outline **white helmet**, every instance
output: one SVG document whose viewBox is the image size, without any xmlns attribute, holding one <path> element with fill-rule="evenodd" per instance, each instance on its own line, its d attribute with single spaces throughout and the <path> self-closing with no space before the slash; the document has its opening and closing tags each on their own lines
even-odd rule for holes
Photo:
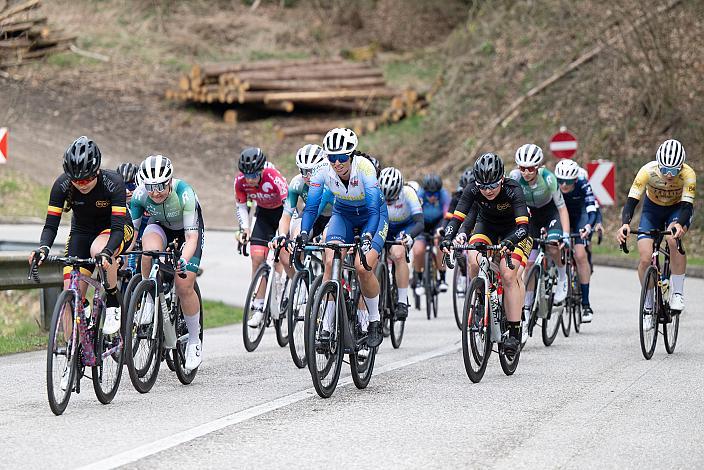
<svg viewBox="0 0 704 470">
<path fill-rule="evenodd" d="M 313 144 L 306 144 L 297 151 L 296 158 L 296 164 L 299 169 L 305 169 L 309 170 L 314 168 L 325 161 L 325 154 L 323 149 L 319 145 Z"/>
<path fill-rule="evenodd" d="M 518 148 L 515 154 L 515 161 L 518 166 L 523 167 L 535 167 L 540 165 L 544 158 L 543 150 L 538 146 L 534 144 L 525 144 Z"/>
<path fill-rule="evenodd" d="M 358 142 L 357 135 L 351 129 L 343 128 L 335 128 L 329 131 L 328 131 L 323 140 L 323 147 L 326 153 L 331 154 L 351 154 L 357 148 Z"/>
<path fill-rule="evenodd" d="M 555 174 L 557 178 L 562 179 L 570 180 L 578 178 L 581 167 L 575 161 L 568 159 L 561 159 L 557 164 L 555 168 Z"/>
<path fill-rule="evenodd" d="M 140 182 L 146 185 L 157 185 L 169 182 L 173 176 L 173 167 L 170 160 L 162 155 L 152 155 L 148 157 L 141 163 L 138 175 Z"/>
<path fill-rule="evenodd" d="M 677 140 L 673 139 L 669 139 L 662 143 L 659 147 L 656 154 L 656 159 L 659 166 L 664 167 L 669 167 L 680 168 L 683 164 L 686 158 L 686 153 L 681 143 Z"/>
<path fill-rule="evenodd" d="M 400 171 L 393 167 L 387 167 L 381 171 L 379 179 L 379 185 L 384 196 L 387 201 L 392 201 L 398 198 L 404 186 L 404 179 Z"/>
</svg>

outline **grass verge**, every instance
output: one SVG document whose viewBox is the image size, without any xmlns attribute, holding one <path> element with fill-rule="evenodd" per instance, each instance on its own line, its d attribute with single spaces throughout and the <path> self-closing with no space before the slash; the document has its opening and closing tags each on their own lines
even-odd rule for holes
<svg viewBox="0 0 704 470">
<path fill-rule="evenodd" d="M 3 168 L 0 172 L 0 201 L 0 216 L 15 217 L 44 217 L 46 213 L 46 208 L 49 198 L 49 194 L 50 188 L 42 186 L 32 181 L 28 178 L 11 170 Z"/>
<path fill-rule="evenodd" d="M 10 354 L 40 350 L 46 348 L 47 340 L 47 333 L 40 328 L 35 318 L 39 315 L 38 291 L 5 291 L 0 294 L 4 298 L 0 309 L 0 356 Z M 239 307 L 234 307 L 218 301 L 203 300 L 205 315 L 204 320 L 206 329 L 242 322 L 243 309 Z"/>
</svg>

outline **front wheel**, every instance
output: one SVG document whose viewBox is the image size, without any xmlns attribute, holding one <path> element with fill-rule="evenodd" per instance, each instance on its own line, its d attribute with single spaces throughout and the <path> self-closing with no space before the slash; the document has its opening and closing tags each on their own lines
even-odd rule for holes
<svg viewBox="0 0 704 470">
<path fill-rule="evenodd" d="M 188 331 L 183 312 L 179 301 L 178 317 L 176 327 L 177 347 L 172 352 L 172 358 L 176 374 L 179 381 L 184 385 L 190 384 L 194 379 L 197 373 L 198 369 L 189 370 L 185 368 L 186 356 L 186 350 L 188 342 Z M 200 332 L 199 337 L 201 344 L 201 349 L 203 342 L 203 319 L 204 313 L 200 290 L 196 281 L 194 288 L 199 301 L 199 314 Z"/>
<path fill-rule="evenodd" d="M 458 263 L 453 271 L 453 284 L 452 289 L 453 311 L 458 329 L 462 330 L 462 320 L 463 300 L 467 292 L 466 277 L 463 277 Z M 460 285 L 460 282 L 464 282 L 464 285 Z"/>
<path fill-rule="evenodd" d="M 547 296 L 546 303 L 547 316 L 543 318 L 541 327 L 542 333 L 542 339 L 545 346 L 550 346 L 554 341 L 559 331 L 562 317 L 561 311 L 556 311 L 553 309 L 554 299 L 554 292 L 550 292 L 549 295 L 541 286 L 541 295 Z M 543 277 L 543 286 L 545 281 Z M 550 283 L 554 286 L 554 282 Z"/>
<path fill-rule="evenodd" d="M 287 276 L 286 278 L 284 286 L 280 293 L 281 298 L 277 299 L 271 298 L 272 302 L 278 302 L 280 315 L 279 318 L 273 321 L 276 335 L 277 343 L 283 348 L 289 345 L 289 323 L 287 319 L 288 309 L 288 303 L 290 303 L 290 299 L 288 296 L 288 292 L 290 281 Z M 286 276 L 284 272 L 282 275 Z"/>
<path fill-rule="evenodd" d="M 658 274 L 655 266 L 649 266 L 644 274 L 641 293 L 639 321 L 640 343 L 643 356 L 647 359 L 651 359 L 656 346 L 658 331 L 658 322 L 660 305 L 658 299 L 657 292 L 659 288 L 658 281 Z"/>
<path fill-rule="evenodd" d="M 671 322 L 663 324 L 663 333 L 665 345 L 665 348 L 668 354 L 672 354 L 674 352 L 678 336 L 680 314 L 676 313 L 671 315 Z"/>
<path fill-rule="evenodd" d="M 162 334 L 160 308 L 155 299 L 155 279 L 145 279 L 139 283 L 132 293 L 130 303 L 127 312 L 125 342 L 125 358 L 131 382 L 136 390 L 141 393 L 146 393 L 150 391 L 156 381 L 160 367 L 162 354 L 161 341 Z"/>
<path fill-rule="evenodd" d="M 361 351 L 351 354 L 349 356 L 352 378 L 355 385 L 358 389 L 362 389 L 366 388 L 371 378 L 376 354 L 377 348 L 369 348 L 365 345 L 363 348 L 367 355 L 360 354 Z"/>
<path fill-rule="evenodd" d="M 485 284 L 483 279 L 476 277 L 471 283 L 465 300 L 462 324 L 462 347 L 464 363 L 467 375 L 473 383 L 478 383 L 483 378 L 491 351 L 490 322 L 485 315 Z"/>
<path fill-rule="evenodd" d="M 342 325 L 341 299 L 338 298 L 339 292 L 337 284 L 332 281 L 327 281 L 322 287 L 315 297 L 312 308 L 308 328 L 306 348 L 309 369 L 315 389 L 319 396 L 323 398 L 329 398 L 335 390 L 339 379 L 344 352 Z M 322 341 L 321 336 L 325 322 L 326 310 L 331 310 L 326 314 L 332 315 L 332 322 L 329 341 Z M 332 308 L 328 309 L 329 304 Z"/>
<path fill-rule="evenodd" d="M 289 301 L 287 307 L 287 316 L 289 339 L 289 347 L 294 364 L 300 369 L 306 366 L 307 362 L 306 358 L 305 343 L 305 319 L 309 293 L 309 273 L 306 271 L 299 271 L 294 276 L 291 282 L 289 297 Z"/>
<path fill-rule="evenodd" d="M 269 274 L 270 268 L 266 263 L 262 263 L 255 273 L 250 284 L 244 309 L 242 326 L 243 330 L 243 340 L 245 348 L 248 352 L 254 351 L 258 346 L 263 336 L 266 325 L 266 315 L 263 316 L 261 321 L 254 327 L 250 327 L 248 323 L 254 314 L 252 306 L 260 286 L 265 289 Z"/>
<path fill-rule="evenodd" d="M 61 415 L 65 410 L 68 404 L 76 378 L 78 348 L 73 346 L 72 332 L 74 313 L 74 293 L 70 291 L 63 291 L 58 298 L 52 315 L 49 338 L 47 348 L 47 363 L 46 368 L 47 394 L 50 407 L 54 415 Z"/>
</svg>

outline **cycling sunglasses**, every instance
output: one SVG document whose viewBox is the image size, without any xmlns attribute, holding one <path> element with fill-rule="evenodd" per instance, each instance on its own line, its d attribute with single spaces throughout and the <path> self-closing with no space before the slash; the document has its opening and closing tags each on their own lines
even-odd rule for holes
<svg viewBox="0 0 704 470">
<path fill-rule="evenodd" d="M 300 172 L 303 177 L 308 177 L 312 175 L 313 171 L 313 169 L 306 169 L 302 168 L 301 167 Z"/>
<path fill-rule="evenodd" d="M 255 172 L 253 173 L 243 173 L 245 178 L 248 179 L 257 179 L 261 176 L 261 172 Z"/>
<path fill-rule="evenodd" d="M 350 154 L 328 154 L 327 157 L 330 163 L 336 163 L 338 162 L 343 163 L 347 162 L 350 158 Z"/>
<path fill-rule="evenodd" d="M 154 184 L 146 184 L 145 182 L 145 188 L 148 192 L 152 192 L 161 193 L 165 191 L 168 188 L 170 181 L 169 182 Z"/>
<path fill-rule="evenodd" d="M 568 179 L 556 178 L 558 183 L 558 184 L 562 184 L 569 185 L 575 184 L 576 180 L 577 179 Z"/>
<path fill-rule="evenodd" d="M 476 183 L 477 187 L 481 190 L 491 190 L 495 189 L 501 185 L 502 181 L 502 180 L 497 181 L 497 182 L 489 184 L 484 184 Z"/>
<path fill-rule="evenodd" d="M 135 183 L 127 183 L 125 186 L 128 191 L 132 192 L 137 188 L 137 184 Z"/>
<path fill-rule="evenodd" d="M 680 171 L 680 168 L 676 167 L 666 167 L 662 166 L 658 168 L 662 175 L 674 177 L 678 175 Z"/>
<path fill-rule="evenodd" d="M 533 173 L 537 172 L 538 168 L 539 167 L 527 167 L 519 166 L 519 168 L 520 172 L 524 172 Z"/>
<path fill-rule="evenodd" d="M 94 181 L 97 177 L 97 176 L 98 175 L 87 178 L 81 179 L 73 179 L 72 182 L 78 185 L 84 186 L 89 184 Z"/>
</svg>

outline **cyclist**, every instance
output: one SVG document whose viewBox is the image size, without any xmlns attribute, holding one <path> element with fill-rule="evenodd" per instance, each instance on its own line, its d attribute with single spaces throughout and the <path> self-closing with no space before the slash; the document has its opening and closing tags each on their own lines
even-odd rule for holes
<svg viewBox="0 0 704 470">
<path fill-rule="evenodd" d="M 316 167 L 326 164 L 327 160 L 322 147 L 314 144 L 307 144 L 298 150 L 296 156 L 296 164 L 301 174 L 294 177 L 288 187 L 288 195 L 284 205 L 284 210 L 279 222 L 278 231 L 279 235 L 271 245 L 274 249 L 288 240 L 295 239 L 300 231 L 301 219 L 299 215 L 294 218 L 294 213 L 298 211 L 299 198 L 305 204 L 308 198 L 309 184 L 312 174 Z M 329 190 L 325 188 L 322 202 L 319 207 L 319 213 L 312 230 L 311 239 L 322 234 L 330 219 L 334 197 Z M 281 263 L 290 279 L 294 274 L 294 269 L 289 266 L 289 252 L 283 249 L 280 253 Z"/>
<path fill-rule="evenodd" d="M 389 228 L 386 240 L 402 240 L 408 249 L 412 248 L 414 238 L 420 234 L 424 227 L 423 211 L 417 195 L 411 187 L 404 184 L 404 178 L 399 170 L 391 166 L 382 170 L 379 181 L 380 188 L 386 202 L 388 212 Z M 409 267 L 405 257 L 405 250 L 403 246 L 395 245 L 390 248 L 389 256 L 396 268 L 395 274 L 398 291 L 398 297 L 395 312 L 397 320 L 405 320 L 408 315 L 408 298 L 407 294 L 409 283 Z"/>
<path fill-rule="evenodd" d="M 240 172 L 235 180 L 236 213 L 239 223 L 238 241 L 242 244 L 246 244 L 250 239 L 252 266 L 252 276 L 267 258 L 269 241 L 274 238 L 284 209 L 284 203 L 288 194 L 288 187 L 286 179 L 272 166 L 266 167 L 267 157 L 261 148 L 250 147 L 244 149 L 240 155 L 238 166 Z M 249 327 L 257 328 L 264 318 L 264 298 L 266 287 L 265 283 L 261 283 L 252 305 L 253 314 L 248 322 Z M 248 201 L 254 201 L 257 205 L 255 213 L 256 221 L 253 228 L 250 227 Z M 275 269 L 280 275 L 282 268 L 280 262 Z M 276 281 L 273 286 L 279 287 Z"/>
<path fill-rule="evenodd" d="M 413 256 L 415 288 L 416 295 L 420 296 L 424 294 L 422 278 L 424 266 L 424 255 L 427 241 L 424 234 L 429 234 L 434 237 L 440 233 L 444 217 L 448 210 L 451 198 L 447 190 L 443 188 L 442 178 L 436 174 L 428 174 L 423 178 L 418 196 L 422 203 L 424 218 L 424 229 L 422 234 L 417 237 L 413 250 Z M 446 281 L 446 268 L 442 262 L 442 253 L 438 251 L 436 258 L 440 279 L 438 286 L 441 292 L 446 292 L 448 288 Z M 432 243 L 438 243 L 432 239 Z"/>
<path fill-rule="evenodd" d="M 656 152 L 656 160 L 648 163 L 639 170 L 629 192 L 627 201 L 622 212 L 622 224 L 617 233 L 618 243 L 624 243 L 630 231 L 629 225 L 636 207 L 645 192 L 645 197 L 638 231 L 647 231 L 666 228 L 675 231 L 673 235 L 668 241 L 670 256 L 671 277 L 670 282 L 672 292 L 669 300 L 670 308 L 680 312 L 684 310 L 684 286 L 686 263 L 686 256 L 679 253 L 676 247 L 676 239 L 682 239 L 691 224 L 696 187 L 696 175 L 693 169 L 685 163 L 686 155 L 684 147 L 678 140 L 670 139 L 662 143 Z M 645 271 L 650 264 L 653 247 L 652 237 L 645 235 L 638 235 L 638 248 L 640 255 L 638 272 L 641 282 Z M 646 308 L 652 308 L 653 303 L 652 294 L 646 297 Z"/>
<path fill-rule="evenodd" d="M 301 232 L 296 240 L 299 246 L 308 242 L 309 238 L 322 196 L 324 186 L 330 189 L 335 197 L 332 214 L 327 231 L 326 242 L 352 243 L 356 229 L 361 232 L 363 254 L 373 271 L 366 271 L 356 256 L 355 263 L 364 302 L 368 309 L 369 320 L 367 341 L 369 347 L 379 346 L 383 339 L 378 305 L 379 301 L 379 284 L 374 272 L 378 257 L 382 250 L 388 229 L 388 219 L 383 215 L 385 206 L 379 187 L 374 166 L 370 161 L 355 154 L 359 139 L 352 130 L 344 128 L 334 128 L 326 134 L 323 144 L 329 163 L 318 168 L 311 178 L 308 199 L 303 215 Z M 334 328 L 334 304 L 332 300 L 326 307 L 322 334 L 320 340 L 325 341 L 330 339 L 330 331 Z M 333 256 L 330 252 L 325 255 L 325 265 L 324 280 L 330 280 Z"/>
<path fill-rule="evenodd" d="M 122 176 L 125 185 L 126 193 L 126 202 L 127 206 L 129 206 L 133 193 L 137 186 L 136 179 L 136 175 L 138 170 L 137 166 L 129 162 L 118 165 L 116 172 Z"/>
<path fill-rule="evenodd" d="M 563 196 L 553 173 L 545 167 L 541 167 L 544 157 L 542 149 L 534 144 L 525 144 L 518 148 L 515 154 L 515 161 L 518 168 L 510 172 L 510 177 L 517 181 L 522 188 L 531 215 L 530 234 L 533 239 L 541 237 L 541 230 L 546 228 L 548 241 L 569 243 L 570 220 Z M 561 261 L 560 250 L 558 246 L 549 245 L 546 249 L 547 253 L 554 261 L 558 271 L 558 281 L 554 299 L 557 304 L 565 300 L 567 293 L 567 286 L 566 265 Z M 527 291 L 524 305 L 528 310 L 533 302 L 535 292 Z M 533 249 L 528 260 L 527 270 L 532 265 L 537 255 L 537 250 Z"/>
<path fill-rule="evenodd" d="M 40 265 L 46 258 L 55 239 L 62 214 L 73 209 L 70 233 L 66 244 L 65 255 L 83 258 L 95 257 L 106 271 L 108 287 L 106 291 L 106 315 L 103 325 L 103 334 L 110 335 L 118 332 L 121 322 L 121 311 L 117 293 L 117 279 L 118 263 L 114 262 L 122 252 L 128 250 L 133 240 L 134 231 L 130 218 L 126 215 L 125 188 L 122 177 L 112 170 L 101 170 L 101 153 L 96 143 L 85 136 L 81 136 L 68 147 L 63 156 L 63 174 L 56 179 L 51 189 L 46 220 L 40 239 L 40 247 L 32 252 L 28 261 L 37 260 Z M 68 288 L 71 266 L 64 267 L 64 289 Z M 87 284 L 82 282 L 80 287 L 84 305 L 88 303 L 85 297 Z M 82 273 L 89 276 L 93 270 L 81 268 Z"/>
<path fill-rule="evenodd" d="M 586 246 L 589 242 L 596 220 L 596 212 L 595 199 L 591 187 L 586 178 L 579 176 L 580 166 L 573 160 L 563 159 L 555 166 L 555 174 L 566 204 L 569 215 L 571 233 L 580 233 L 580 238 L 575 240 L 574 254 L 580 285 L 582 309 L 582 323 L 590 323 L 594 314 L 589 300 L 589 291 L 591 272 L 586 250 Z"/>
<path fill-rule="evenodd" d="M 474 184 L 473 171 L 473 167 L 467 167 L 460 177 L 456 190 L 453 194 L 446 214 L 443 220 L 442 225 L 444 229 L 452 218 L 452 215 L 460 199 L 465 187 L 469 184 Z M 457 266 L 460 271 L 460 277 L 458 283 L 457 290 L 459 294 L 464 294 L 467 286 L 467 271 L 466 258 L 463 256 L 457 258 Z M 476 206 L 473 206 L 472 211 L 473 216 L 471 220 L 476 221 Z"/>
<path fill-rule="evenodd" d="M 163 251 L 169 242 L 176 240 L 181 248 L 182 254 L 178 264 L 177 273 L 186 274 L 186 278 L 175 276 L 174 281 L 189 334 L 186 350 L 185 369 L 195 370 L 202 363 L 202 355 L 200 337 L 200 311 L 199 300 L 194 287 L 204 245 L 204 226 L 201 208 L 195 192 L 191 186 L 183 180 L 174 178 L 173 162 L 161 155 L 151 155 L 141 163 L 139 171 L 141 184 L 134 193 L 130 210 L 135 229 L 139 230 L 144 212 L 148 213 L 150 217 L 142 237 L 142 246 L 145 251 L 154 250 Z M 142 276 L 147 279 L 152 266 L 152 257 L 142 256 Z M 152 302 L 148 302 L 140 322 L 147 324 L 151 322 L 154 307 Z"/>
<path fill-rule="evenodd" d="M 529 215 L 522 188 L 516 181 L 504 178 L 504 165 L 500 157 L 494 153 L 484 153 L 475 161 L 473 169 L 475 184 L 466 187 L 450 222 L 447 226 L 445 236 L 441 246 L 444 252 L 449 253 L 456 235 L 458 243 L 464 243 L 467 236 L 463 233 L 458 234 L 458 229 L 475 202 L 478 206 L 478 215 L 474 231 L 469 241 L 473 244 L 486 244 L 501 243 L 504 252 L 511 251 L 511 256 L 516 262 L 513 269 L 509 269 L 504 259 L 500 266 L 504 290 L 503 299 L 508 324 L 509 336 L 504 343 L 504 349 L 509 354 L 515 354 L 521 346 L 521 318 L 524 295 L 522 273 L 532 246 L 532 240 L 528 232 L 529 222 Z M 479 269 L 477 252 L 473 251 L 468 255 L 470 275 L 476 276 Z"/>
</svg>

